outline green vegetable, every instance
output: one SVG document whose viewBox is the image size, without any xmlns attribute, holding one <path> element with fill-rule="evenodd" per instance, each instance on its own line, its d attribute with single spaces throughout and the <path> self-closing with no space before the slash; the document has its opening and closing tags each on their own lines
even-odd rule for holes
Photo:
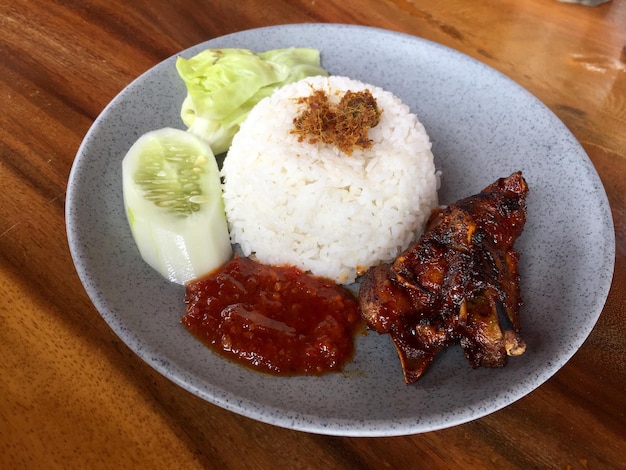
<svg viewBox="0 0 626 470">
<path fill-rule="evenodd" d="M 177 71 L 187 87 L 187 95 L 182 105 L 181 117 L 190 132 L 208 141 L 216 155 L 228 150 L 234 136 L 252 108 L 262 99 L 272 94 L 275 89 L 286 84 L 311 76 L 329 74 L 320 66 L 320 55 L 318 50 L 307 48 L 288 48 L 267 51 L 258 54 L 246 49 L 208 49 L 189 59 L 178 57 L 176 64 Z"/>
<path fill-rule="evenodd" d="M 143 258 L 147 263 L 172 282 L 184 284 L 212 271 L 227 261 L 232 255 L 232 251 L 223 204 L 219 171 L 213 152 L 206 142 L 190 133 L 179 129 L 165 128 L 143 134 L 129 150 L 123 161 L 123 194 L 126 211 L 133 236 Z"/>
</svg>

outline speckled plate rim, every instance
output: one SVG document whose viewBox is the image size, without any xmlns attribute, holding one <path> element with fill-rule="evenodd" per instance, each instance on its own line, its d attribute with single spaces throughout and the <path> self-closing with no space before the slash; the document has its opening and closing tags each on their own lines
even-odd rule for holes
<svg viewBox="0 0 626 470">
<path fill-rule="evenodd" d="M 538 211 L 549 214 L 548 220 L 528 219 L 532 227 L 522 238 L 522 259 L 525 247 L 532 254 L 521 275 L 530 277 L 529 288 L 544 289 L 537 305 L 551 307 L 561 305 L 586 309 L 586 315 L 575 318 L 558 351 L 551 350 L 550 336 L 533 330 L 533 322 L 544 328 L 543 319 L 530 321 L 530 333 L 542 338 L 530 345 L 547 352 L 535 370 L 526 370 L 520 360 L 497 372 L 482 370 L 468 372 L 458 351 L 446 352 L 439 369 L 435 368 L 411 390 L 386 376 L 364 382 L 378 388 L 378 382 L 385 382 L 398 409 L 388 415 L 370 406 L 382 397 L 374 393 L 355 403 L 364 408 L 361 413 L 343 412 L 344 403 L 334 396 L 324 395 L 328 402 L 303 410 L 301 401 L 275 401 L 276 390 L 286 387 L 307 394 L 311 387 L 343 390 L 344 383 L 367 378 L 371 361 L 379 361 L 385 369 L 392 368 L 397 360 L 382 336 L 370 335 L 357 341 L 356 369 L 327 379 L 291 378 L 277 384 L 254 373 L 212 360 L 209 365 L 225 376 L 236 376 L 235 382 L 217 383 L 214 377 L 206 377 L 162 351 L 147 330 L 132 328 L 127 315 L 130 308 L 112 294 L 105 281 L 111 282 L 113 269 L 126 270 L 126 260 L 135 267 L 137 255 L 129 245 L 121 248 L 109 237 L 98 234 L 85 222 L 100 224 L 103 217 L 94 212 L 94 204 L 101 204 L 104 212 L 119 222 L 119 187 L 115 186 L 116 170 L 104 175 L 104 183 L 91 184 L 103 155 L 98 142 L 113 119 L 126 120 L 119 113 L 123 103 L 140 93 L 146 82 L 173 65 L 173 56 L 137 78 L 106 107 L 90 129 L 78 151 L 68 182 L 66 213 L 68 241 L 76 270 L 92 302 L 113 331 L 141 358 L 166 377 L 192 393 L 223 408 L 273 425 L 320 434 L 355 436 L 392 436 L 432 431 L 471 421 L 503 408 L 537 388 L 561 368 L 579 348 L 593 328 L 604 305 L 612 279 L 615 246 L 613 225 L 606 195 L 592 163 L 574 137 L 550 110 L 507 77 L 479 62 L 452 49 L 413 36 L 364 26 L 329 24 L 291 24 L 248 30 L 214 39 L 179 53 L 187 57 L 207 47 L 246 47 L 258 50 L 292 46 L 320 47 L 323 63 L 334 74 L 344 74 L 391 89 L 410 104 L 433 138 L 435 156 L 442 156 L 444 171 L 444 203 L 483 188 L 494 177 L 522 165 L 532 188 L 538 179 L 537 191 L 545 196 L 553 192 L 555 208 L 535 199 Z M 435 84 L 416 101 L 405 81 L 412 79 L 401 73 L 382 73 L 380 65 L 401 59 L 404 53 L 412 65 L 444 68 L 453 75 L 457 67 L 463 72 L 454 77 L 456 87 L 468 82 L 477 106 L 467 104 L 450 83 Z M 494 104 L 502 107 L 501 99 L 516 108 L 514 119 L 478 116 L 475 129 L 463 129 L 462 118 L 440 119 L 432 113 L 444 99 L 447 108 L 473 113 Z M 573 205 L 576 217 L 589 219 L 588 230 L 575 232 L 578 238 L 562 238 L 547 225 Z M 565 257 L 552 260 L 563 265 L 534 282 L 537 265 L 543 263 L 541 255 L 532 256 L 534 244 L 550 245 L 551 252 L 574 245 Z M 538 138 L 537 148 L 559 161 L 518 159 L 516 144 L 527 150 L 512 132 L 521 131 Z M 374 44 L 392 57 L 382 58 L 364 49 L 353 74 L 346 64 L 332 61 L 337 48 L 347 54 L 347 47 L 357 51 L 362 43 Z M 544 179 L 544 172 L 556 171 L 559 179 L 581 178 L 582 198 L 566 206 L 559 201 L 565 186 Z M 461 151 L 470 155 L 477 150 L 468 137 L 491 138 L 487 152 L 502 152 L 505 158 L 473 156 L 481 165 L 466 166 L 455 161 Z M 466 402 L 438 395 L 442 387 L 465 388 Z M 442 409 L 419 407 L 432 395 L 443 401 Z M 236 384 L 251 381 L 260 394 L 247 394 Z M 157 292 L 170 287 L 142 271 Z M 584 306 L 569 286 L 579 287 L 586 283 Z M 514 131 L 504 129 L 507 139 L 497 139 L 502 119 L 505 125 L 517 127 Z M 169 103 L 163 113 L 171 116 L 180 103 Z M 586 273 L 586 277 L 571 278 L 561 272 Z M 132 118 L 143 119 L 136 109 L 126 109 Z M 564 232 L 573 228 L 572 221 L 562 220 Z M 394 56 L 388 45 L 400 47 L 402 54 Z M 164 90 L 163 103 L 177 94 Z M 482 388 L 482 383 L 493 383 L 494 393 Z M 520 380 L 512 386 L 505 383 L 512 377 Z M 142 289 L 142 278 L 138 276 L 136 289 Z M 581 263 L 571 264 L 574 257 L 584 258 Z M 122 154 L 105 156 L 121 161 Z M 128 233 L 119 232 L 128 245 Z M 134 129 L 136 137 L 147 129 Z M 367 359 L 358 355 L 367 348 Z M 552 282 L 557 295 L 551 295 Z"/>
</svg>

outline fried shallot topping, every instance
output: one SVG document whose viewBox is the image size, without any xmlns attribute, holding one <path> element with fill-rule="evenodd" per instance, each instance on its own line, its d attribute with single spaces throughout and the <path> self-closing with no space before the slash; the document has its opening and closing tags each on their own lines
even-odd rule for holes
<svg viewBox="0 0 626 470">
<path fill-rule="evenodd" d="M 298 98 L 298 104 L 306 105 L 305 109 L 293 120 L 294 128 L 291 132 L 299 135 L 299 142 L 304 141 L 308 136 L 308 142 L 314 144 L 318 142 L 334 145 L 347 155 L 351 155 L 355 148 L 368 149 L 373 145 L 368 137 L 368 130 L 379 124 L 381 112 L 378 108 L 376 100 L 368 89 L 359 92 L 347 91 L 338 103 L 332 103 L 324 90 L 315 90 L 310 96 Z"/>
</svg>

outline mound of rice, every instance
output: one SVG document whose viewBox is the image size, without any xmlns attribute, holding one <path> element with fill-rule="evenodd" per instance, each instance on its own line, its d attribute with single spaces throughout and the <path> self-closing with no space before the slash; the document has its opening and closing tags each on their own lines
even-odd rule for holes
<svg viewBox="0 0 626 470">
<path fill-rule="evenodd" d="M 341 284 L 349 284 L 369 267 L 395 258 L 420 236 L 432 208 L 437 205 L 438 176 L 434 164 L 430 140 L 422 124 L 398 98 L 381 88 L 343 77 L 310 77 L 283 87 L 254 107 L 236 135 L 223 164 L 224 200 L 232 242 L 238 244 L 244 256 L 252 255 L 263 264 L 296 266 L 315 275 L 327 277 Z M 349 156 L 330 144 L 301 142 L 292 132 L 294 119 L 306 104 L 298 104 L 297 98 L 310 96 L 315 88 L 325 90 L 331 101 L 338 101 L 346 91 L 370 91 L 382 112 L 379 124 L 368 132 L 373 145 L 367 150 L 357 149 Z"/>
</svg>

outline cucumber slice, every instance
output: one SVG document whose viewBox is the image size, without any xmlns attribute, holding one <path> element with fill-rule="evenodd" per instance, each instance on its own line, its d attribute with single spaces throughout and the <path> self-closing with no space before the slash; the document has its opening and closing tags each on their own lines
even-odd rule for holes
<svg viewBox="0 0 626 470">
<path fill-rule="evenodd" d="M 232 252 L 224 209 L 218 165 L 208 143 L 188 132 L 172 128 L 163 128 L 143 134 L 129 150 L 122 163 L 124 204 L 132 234 L 143 259 L 163 276 L 173 282 L 183 284 L 209 273 L 230 259 Z"/>
</svg>

